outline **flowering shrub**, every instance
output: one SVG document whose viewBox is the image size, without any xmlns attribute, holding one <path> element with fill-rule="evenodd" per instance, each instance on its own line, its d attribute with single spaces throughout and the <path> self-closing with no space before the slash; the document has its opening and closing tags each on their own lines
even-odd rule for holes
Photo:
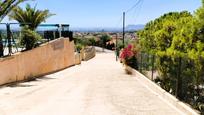
<svg viewBox="0 0 204 115">
<path fill-rule="evenodd" d="M 132 47 L 132 45 L 128 45 L 128 47 L 123 49 L 121 53 L 120 57 L 122 61 L 122 62 L 126 63 L 126 61 L 134 56 L 134 54 L 132 50 L 133 45 Z"/>
<path fill-rule="evenodd" d="M 134 50 L 134 46 L 130 44 L 128 46 L 121 51 L 120 58 L 123 63 L 123 64 L 128 65 L 136 69 L 138 69 L 137 65 L 137 61 L 136 54 L 137 56 L 137 51 Z"/>
</svg>

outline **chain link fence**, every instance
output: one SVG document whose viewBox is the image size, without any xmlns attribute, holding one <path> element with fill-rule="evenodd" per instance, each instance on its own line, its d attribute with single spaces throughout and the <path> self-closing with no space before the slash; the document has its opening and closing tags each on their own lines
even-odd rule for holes
<svg viewBox="0 0 204 115">
<path fill-rule="evenodd" d="M 148 78 L 153 81 L 161 87 L 173 95 L 174 95 L 181 100 L 191 105 L 195 108 L 201 111 L 202 114 L 204 114 L 204 63 L 204 59 L 200 59 L 199 64 L 201 64 L 202 65 L 198 67 L 198 65 L 192 60 L 186 57 L 173 59 L 167 56 L 162 56 L 162 57 L 154 55 L 149 54 L 144 52 L 140 52 L 137 56 L 138 64 L 138 70 Z"/>
</svg>

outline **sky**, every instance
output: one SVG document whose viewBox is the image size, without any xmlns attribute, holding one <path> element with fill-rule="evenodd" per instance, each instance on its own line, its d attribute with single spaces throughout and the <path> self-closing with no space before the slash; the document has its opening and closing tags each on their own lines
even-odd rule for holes
<svg viewBox="0 0 204 115">
<path fill-rule="evenodd" d="M 131 8 L 134 4 L 135 4 L 140 0 L 37 0 L 28 2 L 24 3 L 23 3 L 19 6 L 24 7 L 26 3 L 28 3 L 34 6 L 37 4 L 37 8 L 42 10 L 45 9 L 49 9 L 51 13 L 55 14 L 55 15 L 49 18 L 45 23 L 58 24 L 70 24 L 71 27 L 91 28 L 96 27 L 104 27 L 117 28 L 122 26 L 122 13 L 126 12 L 126 20 L 126 25 L 135 24 L 133 25 L 141 24 L 145 24 L 150 21 L 166 13 L 173 11 L 181 11 L 186 10 L 193 13 L 195 10 L 201 6 L 201 0 L 141 0 L 135 8 L 128 12 L 127 13 L 126 11 Z M 5 22 L 12 22 L 14 21 L 9 21 L 7 17 L 2 21 Z"/>
</svg>

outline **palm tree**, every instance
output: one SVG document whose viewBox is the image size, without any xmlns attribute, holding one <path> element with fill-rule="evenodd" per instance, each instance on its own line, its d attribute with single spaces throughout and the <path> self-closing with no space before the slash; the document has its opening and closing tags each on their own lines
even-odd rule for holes
<svg viewBox="0 0 204 115">
<path fill-rule="evenodd" d="M 52 14 L 48 11 L 50 10 L 38 10 L 37 11 L 36 6 L 32 8 L 29 4 L 27 4 L 25 10 L 24 10 L 20 7 L 18 7 L 14 8 L 10 14 L 9 13 L 9 18 L 15 20 L 24 25 L 24 24 L 28 24 L 29 29 L 34 30 L 43 22 L 45 22 L 45 20 L 51 16 L 55 15 L 53 14 Z"/>
<path fill-rule="evenodd" d="M 27 0 L 0 0 L 0 23 L 6 15 L 14 8 L 19 4 Z M 3 45 L 2 41 L 1 32 L 0 34 L 0 57 L 3 56 Z"/>
<path fill-rule="evenodd" d="M 20 39 L 20 43 L 27 49 L 25 50 L 29 50 L 35 47 L 38 43 L 40 39 L 39 34 L 36 33 L 35 30 L 43 21 L 44 23 L 46 19 L 53 15 L 54 15 L 49 12 L 49 10 L 40 10 L 36 9 L 36 6 L 32 8 L 28 3 L 25 8 L 25 10 L 20 7 L 18 7 L 14 8 L 10 14 L 9 13 L 9 18 L 17 21 L 21 24 L 22 30 L 22 35 Z"/>
<path fill-rule="evenodd" d="M 0 23 L 6 15 L 14 8 L 19 4 L 25 1 L 28 1 L 26 0 L 2 0 L 4 1 L 0 0 Z"/>
</svg>

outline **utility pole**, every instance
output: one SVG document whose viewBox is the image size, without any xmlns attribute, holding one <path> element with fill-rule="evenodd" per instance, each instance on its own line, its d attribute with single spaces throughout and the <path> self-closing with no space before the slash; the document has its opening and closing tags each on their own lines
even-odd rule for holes
<svg viewBox="0 0 204 115">
<path fill-rule="evenodd" d="M 125 46 L 125 12 L 123 12 L 123 49 Z"/>
<path fill-rule="evenodd" d="M 115 47 L 116 53 L 116 61 L 118 61 L 118 57 L 119 53 L 118 48 L 118 36 L 116 32 L 116 43 Z"/>
<path fill-rule="evenodd" d="M 104 37 L 104 29 L 102 29 L 101 33 L 102 31 L 102 38 L 101 36 L 102 44 L 102 51 L 103 53 L 105 48 Z"/>
</svg>

